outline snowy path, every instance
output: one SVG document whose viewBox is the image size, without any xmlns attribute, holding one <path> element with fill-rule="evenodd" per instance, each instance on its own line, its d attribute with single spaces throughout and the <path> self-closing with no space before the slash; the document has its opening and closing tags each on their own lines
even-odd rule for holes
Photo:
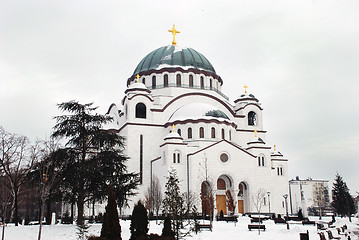
<svg viewBox="0 0 359 240">
<path fill-rule="evenodd" d="M 267 221 L 263 223 L 266 225 L 266 231 L 262 232 L 258 236 L 258 231 L 248 231 L 247 226 L 250 221 L 248 217 L 241 217 L 236 225 L 234 223 L 214 222 L 214 228 L 212 232 L 205 230 L 198 234 L 193 234 L 193 237 L 188 237 L 185 239 L 202 240 L 216 240 L 220 239 L 224 240 L 241 239 L 245 240 L 260 239 L 287 240 L 291 239 L 295 240 L 299 240 L 299 233 L 309 231 L 310 240 L 319 240 L 319 236 L 317 233 L 316 227 L 312 225 L 305 225 L 294 223 L 290 223 L 290 230 L 287 230 L 285 224 L 276 224 L 272 221 Z M 76 226 L 72 225 L 52 225 L 52 226 L 43 226 L 43 240 L 77 240 L 76 230 Z M 19 226 L 17 227 L 10 225 L 6 227 L 5 238 L 7 240 L 37 240 L 38 226 Z M 351 223 L 346 219 L 337 218 L 336 226 L 341 226 L 347 223 L 348 231 L 352 232 L 351 237 L 352 240 L 359 239 L 359 235 L 354 235 L 354 231 L 359 232 L 359 221 L 357 218 L 353 218 L 353 222 Z M 129 239 L 130 235 L 129 229 L 130 221 L 121 221 L 122 233 L 122 239 L 125 240 Z M 101 224 L 91 224 L 89 230 L 89 235 L 99 235 L 101 228 Z M 158 225 L 154 222 L 150 222 L 150 232 L 160 234 L 162 230 L 162 225 Z M 331 218 L 324 218 L 323 221 L 329 222 Z M 337 231 L 333 229 L 334 236 L 336 236 Z"/>
</svg>

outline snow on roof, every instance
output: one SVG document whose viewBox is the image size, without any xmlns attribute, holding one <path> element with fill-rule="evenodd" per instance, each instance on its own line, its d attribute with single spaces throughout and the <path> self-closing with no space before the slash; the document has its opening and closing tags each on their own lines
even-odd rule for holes
<svg viewBox="0 0 359 240">
<path fill-rule="evenodd" d="M 147 87 L 141 82 L 134 82 L 136 83 L 132 83 L 129 87 L 129 89 L 147 89 Z"/>
</svg>

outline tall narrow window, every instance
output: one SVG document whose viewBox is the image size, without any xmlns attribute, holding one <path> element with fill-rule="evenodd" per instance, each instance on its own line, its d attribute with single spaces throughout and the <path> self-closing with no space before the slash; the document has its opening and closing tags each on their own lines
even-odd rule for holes
<svg viewBox="0 0 359 240">
<path fill-rule="evenodd" d="M 263 155 L 261 159 L 262 162 L 262 166 L 266 165 L 264 163 L 264 159 Z"/>
<path fill-rule="evenodd" d="M 140 135 L 140 184 L 144 183 L 143 182 L 143 135 Z"/>
<path fill-rule="evenodd" d="M 181 85 L 181 76 L 182 75 L 178 74 L 176 76 L 176 83 L 177 87 L 180 87 Z"/>
<path fill-rule="evenodd" d="M 215 135 L 215 129 L 213 126 L 211 129 L 211 137 L 213 138 L 217 137 Z"/>
<path fill-rule="evenodd" d="M 203 76 L 201 76 L 200 81 L 201 90 L 202 89 L 204 89 L 204 80 Z"/>
<path fill-rule="evenodd" d="M 211 77 L 210 82 L 210 88 L 212 91 L 213 85 L 213 81 Z"/>
<path fill-rule="evenodd" d="M 142 78 L 142 82 L 145 86 L 146 84 L 145 77 Z"/>
<path fill-rule="evenodd" d="M 176 163 L 176 153 L 173 153 L 173 163 Z"/>
<path fill-rule="evenodd" d="M 231 142 L 232 138 L 231 129 L 230 131 L 229 129 L 229 139 Z"/>
<path fill-rule="evenodd" d="M 136 103 L 135 112 L 135 117 L 138 118 L 146 118 L 146 105 L 142 103 L 138 103 L 137 105 Z"/>
<path fill-rule="evenodd" d="M 165 74 L 164 77 L 164 87 L 168 87 L 168 74 Z"/>
<path fill-rule="evenodd" d="M 181 136 L 181 129 L 178 129 L 177 131 L 180 136 Z"/>
<path fill-rule="evenodd" d="M 255 112 L 251 111 L 248 113 L 248 125 L 253 126 L 257 125 L 257 117 Z"/>
<path fill-rule="evenodd" d="M 152 88 L 155 89 L 156 87 L 156 76 L 153 76 L 152 79 Z"/>
<path fill-rule="evenodd" d="M 258 166 L 261 166 L 261 158 L 262 157 L 258 156 Z"/>
<path fill-rule="evenodd" d="M 188 139 L 191 139 L 192 137 L 192 128 L 188 128 Z"/>
<path fill-rule="evenodd" d="M 193 75 L 189 75 L 189 87 L 193 87 L 194 83 L 193 85 Z"/>
<path fill-rule="evenodd" d="M 225 139 L 225 132 L 223 128 L 221 131 L 221 138 L 224 139 Z"/>
<path fill-rule="evenodd" d="M 180 153 L 177 153 L 177 163 L 180 163 Z"/>
<path fill-rule="evenodd" d="M 199 129 L 199 136 L 200 138 L 204 138 L 204 129 L 205 128 L 201 127 Z"/>
</svg>

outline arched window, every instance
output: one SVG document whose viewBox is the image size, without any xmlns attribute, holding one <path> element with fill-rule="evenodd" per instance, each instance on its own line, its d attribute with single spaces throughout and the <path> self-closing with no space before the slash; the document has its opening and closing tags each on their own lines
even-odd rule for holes
<svg viewBox="0 0 359 240">
<path fill-rule="evenodd" d="M 188 139 L 191 139 L 192 137 L 192 128 L 188 128 Z"/>
<path fill-rule="evenodd" d="M 142 78 L 142 82 L 145 86 L 146 84 L 145 77 Z"/>
<path fill-rule="evenodd" d="M 258 166 L 265 166 L 265 160 L 264 156 L 259 156 L 257 157 L 258 161 Z"/>
<path fill-rule="evenodd" d="M 201 90 L 202 89 L 204 89 L 204 80 L 203 76 L 201 76 L 200 81 Z"/>
<path fill-rule="evenodd" d="M 211 129 L 211 137 L 213 138 L 217 137 L 215 135 L 215 129 L 213 126 Z"/>
<path fill-rule="evenodd" d="M 164 76 L 164 87 L 168 87 L 168 76 L 166 73 Z"/>
<path fill-rule="evenodd" d="M 146 118 L 146 105 L 142 103 L 138 103 L 137 105 L 136 103 L 135 112 L 135 117 L 138 118 Z"/>
<path fill-rule="evenodd" d="M 224 139 L 225 139 L 225 132 L 223 128 L 221 131 L 221 138 Z"/>
<path fill-rule="evenodd" d="M 177 153 L 177 163 L 180 163 L 180 153 Z"/>
<path fill-rule="evenodd" d="M 176 153 L 173 153 L 173 163 L 176 163 Z"/>
<path fill-rule="evenodd" d="M 153 76 L 152 79 L 152 88 L 155 89 L 156 87 L 156 76 Z"/>
<path fill-rule="evenodd" d="M 199 129 L 199 136 L 200 138 L 204 138 L 204 129 L 205 128 L 201 127 Z"/>
<path fill-rule="evenodd" d="M 225 179 L 219 178 L 217 181 L 217 189 L 220 190 L 226 190 L 226 184 L 224 180 Z"/>
<path fill-rule="evenodd" d="M 213 85 L 213 81 L 211 77 L 210 82 L 210 88 L 212 91 Z"/>
<path fill-rule="evenodd" d="M 180 87 L 181 85 L 181 76 L 182 75 L 178 74 L 176 76 L 176 83 L 177 87 Z"/>
<path fill-rule="evenodd" d="M 253 126 L 257 125 L 257 117 L 255 112 L 251 111 L 248 113 L 248 125 Z"/>
<path fill-rule="evenodd" d="M 193 87 L 194 83 L 193 85 L 193 75 L 189 75 L 189 87 Z"/>
<path fill-rule="evenodd" d="M 181 137 L 181 129 L 178 129 L 177 132 Z"/>
</svg>

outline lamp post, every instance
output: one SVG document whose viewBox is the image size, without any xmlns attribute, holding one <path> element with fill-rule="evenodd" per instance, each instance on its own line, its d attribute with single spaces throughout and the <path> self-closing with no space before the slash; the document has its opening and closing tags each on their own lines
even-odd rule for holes
<svg viewBox="0 0 359 240">
<path fill-rule="evenodd" d="M 271 212 L 270 207 L 270 192 L 269 191 L 267 192 L 268 198 L 268 202 L 269 210 L 269 214 Z"/>
<path fill-rule="evenodd" d="M 286 219 L 287 229 L 289 229 L 289 225 L 288 220 L 289 219 L 288 214 L 288 206 L 287 202 L 288 194 L 287 194 L 283 195 L 283 196 L 285 200 L 286 212 Z"/>
</svg>

